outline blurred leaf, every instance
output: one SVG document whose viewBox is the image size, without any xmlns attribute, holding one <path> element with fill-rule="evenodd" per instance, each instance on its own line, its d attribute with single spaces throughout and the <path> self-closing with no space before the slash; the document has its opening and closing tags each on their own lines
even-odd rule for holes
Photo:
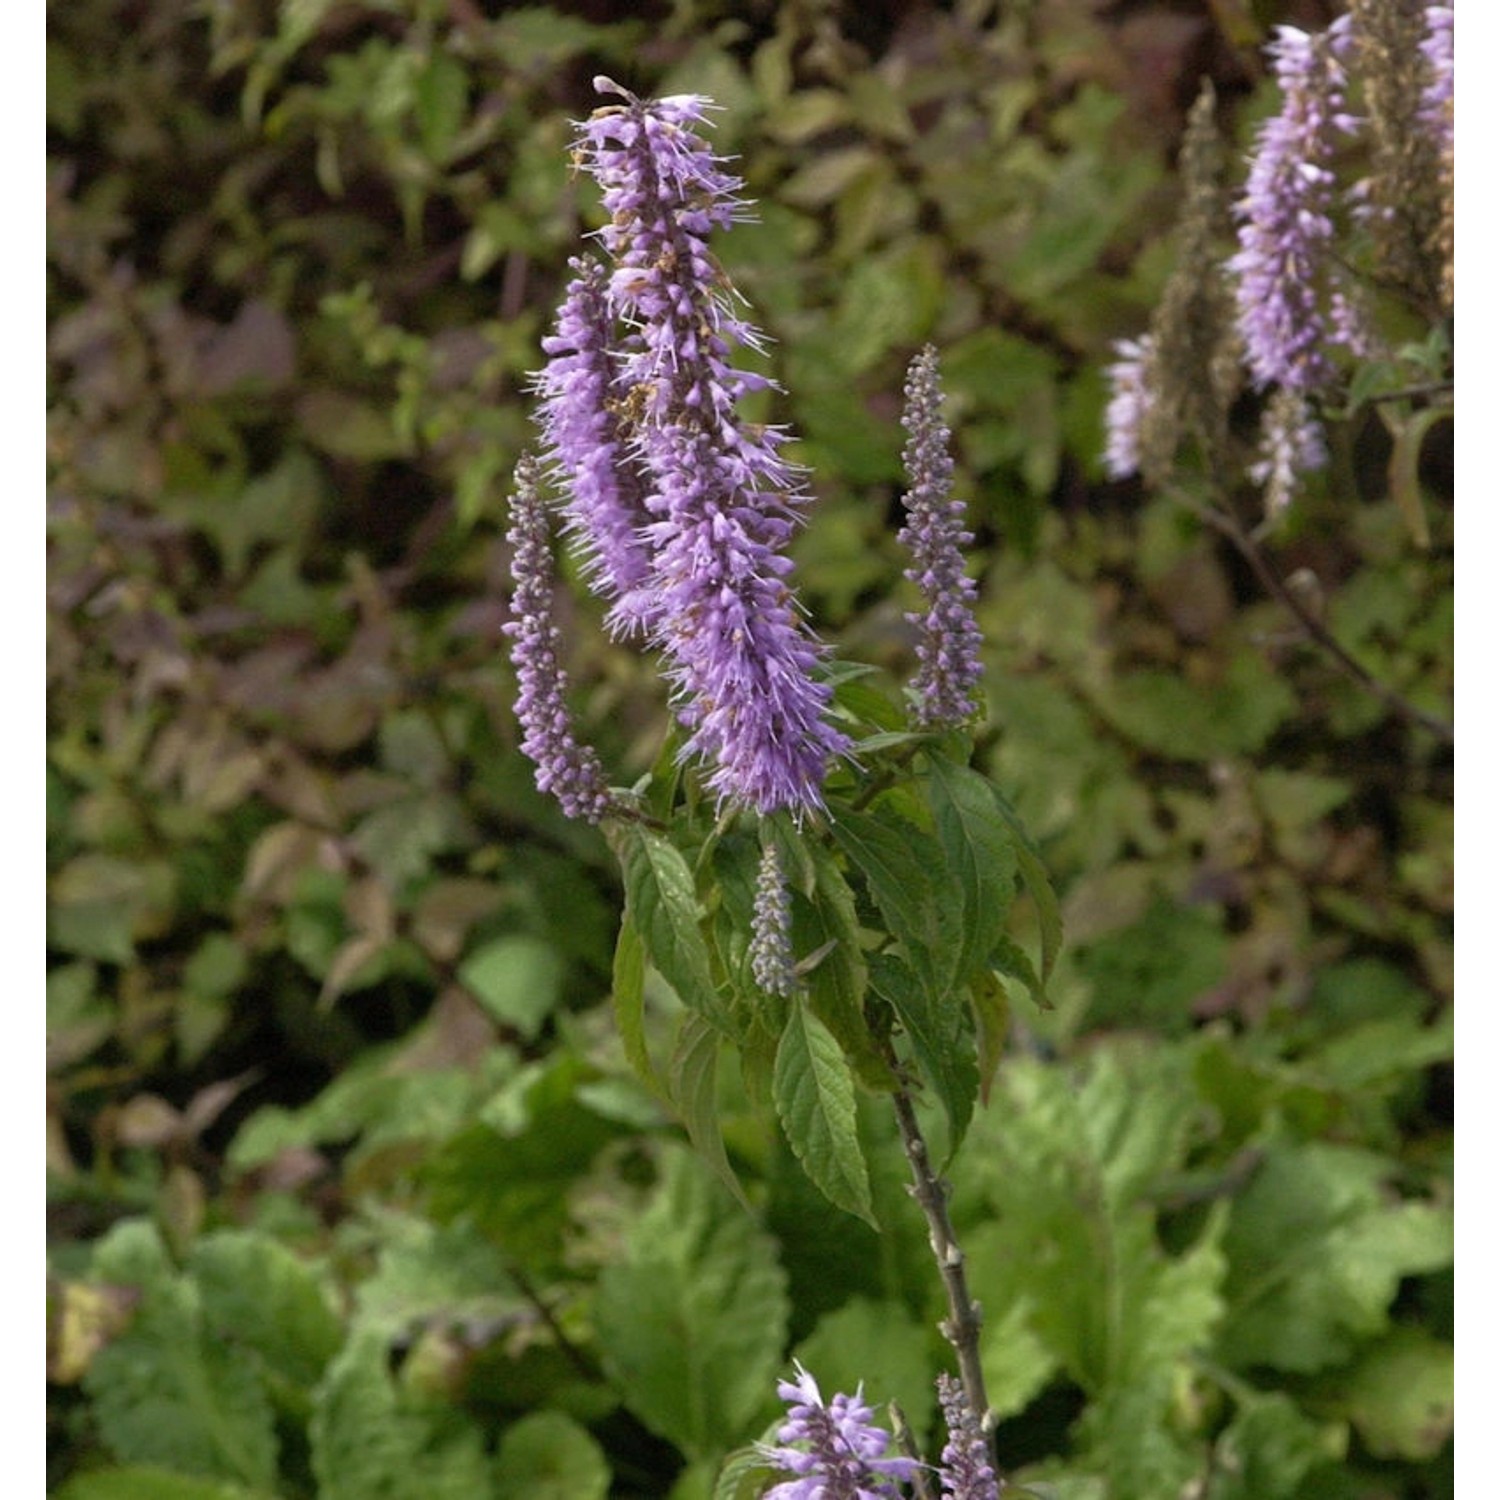
<svg viewBox="0 0 1500 1500">
<path fill-rule="evenodd" d="M 497 1022 L 513 1028 L 526 1040 L 534 1040 L 557 1005 L 563 976 L 563 962 L 553 946 L 540 939 L 518 933 L 493 940 L 475 951 L 459 966 L 458 977 Z"/>
<path fill-rule="evenodd" d="M 1348 1417 L 1373 1455 L 1385 1459 L 1423 1460 L 1438 1457 L 1452 1439 L 1454 1426 L 1454 1348 L 1418 1328 L 1399 1328 L 1364 1354 L 1352 1371 L 1341 1373 L 1332 1397 L 1335 1410 Z"/>
<path fill-rule="evenodd" d="M 188 1477 L 157 1466 L 132 1465 L 125 1467 L 91 1471 L 73 1475 L 56 1493 L 60 1500 L 275 1500 L 274 1491 L 254 1490 L 215 1480 Z"/>
<path fill-rule="evenodd" d="M 138 1287 L 142 1298 L 129 1328 L 97 1353 L 84 1380 L 100 1432 L 113 1455 L 125 1463 L 161 1465 L 187 1474 L 234 1481 L 252 1488 L 275 1488 L 278 1446 L 270 1404 L 254 1356 L 209 1326 L 198 1287 L 189 1277 L 174 1272 L 155 1230 L 137 1220 L 119 1226 L 96 1248 L 93 1273 L 109 1283 Z"/>
<path fill-rule="evenodd" d="M 1386 1331 L 1388 1310 L 1403 1277 L 1447 1267 L 1453 1255 L 1451 1214 L 1429 1204 L 1389 1202 L 1383 1185 L 1392 1165 L 1378 1155 L 1344 1146 L 1312 1142 L 1270 1149 L 1256 1176 L 1235 1202 L 1224 1246 L 1231 1268 L 1225 1290 L 1229 1311 L 1220 1342 L 1225 1355 L 1238 1369 L 1263 1365 L 1306 1374 L 1346 1361 L 1362 1341 Z"/>
<path fill-rule="evenodd" d="M 455 1410 L 426 1407 L 404 1397 L 390 1376 L 387 1339 L 376 1330 L 357 1328 L 329 1367 L 316 1392 L 309 1428 L 312 1469 L 317 1479 L 319 1500 L 484 1500 L 495 1493 L 480 1430 Z"/>
<path fill-rule="evenodd" d="M 241 1230 L 219 1230 L 196 1243 L 187 1267 L 199 1286 L 205 1316 L 219 1335 L 255 1352 L 275 1376 L 310 1390 L 342 1341 L 342 1326 L 329 1292 L 317 1274 L 301 1259 L 269 1236 Z"/>
<path fill-rule="evenodd" d="M 604 1454 L 586 1429 L 561 1412 L 541 1411 L 525 1416 L 504 1431 L 495 1460 L 496 1495 L 524 1495 L 539 1500 L 606 1500 L 612 1477 Z"/>
<path fill-rule="evenodd" d="M 663 1179 L 651 1205 L 629 1232 L 621 1259 L 605 1267 L 599 1278 L 595 1315 L 602 1355 L 631 1412 L 690 1456 L 715 1456 L 746 1436 L 746 1426 L 764 1404 L 782 1359 L 787 1315 L 785 1284 L 772 1243 L 689 1153 L 676 1151 L 665 1154 Z"/>
</svg>

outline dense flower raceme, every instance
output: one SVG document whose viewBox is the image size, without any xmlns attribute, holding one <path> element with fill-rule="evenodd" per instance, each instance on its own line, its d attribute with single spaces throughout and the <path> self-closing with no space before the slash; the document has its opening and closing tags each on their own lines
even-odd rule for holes
<svg viewBox="0 0 1500 1500">
<path fill-rule="evenodd" d="M 1423 120 L 1436 137 L 1442 154 L 1452 154 L 1454 138 L 1453 102 L 1454 94 L 1454 55 L 1453 50 L 1454 10 L 1453 6 L 1429 6 L 1426 11 L 1427 30 L 1421 48 L 1431 78 L 1423 94 Z"/>
<path fill-rule="evenodd" d="M 512 637 L 512 658 L 519 682 L 515 710 L 523 731 L 522 750 L 534 762 L 538 788 L 555 796 L 568 816 L 596 823 L 610 810 L 611 799 L 600 762 L 592 748 L 577 742 L 565 698 L 567 681 L 558 659 L 559 632 L 552 619 L 553 570 L 546 510 L 538 488 L 538 465 L 530 455 L 523 455 L 517 466 L 508 533 L 512 554 L 513 592 L 510 617 L 503 629 Z"/>
<path fill-rule="evenodd" d="M 788 889 L 775 846 L 768 843 L 763 852 L 755 894 L 750 951 L 751 970 L 757 984 L 769 994 L 784 996 L 791 994 L 797 984 L 790 935 L 791 914 Z"/>
<path fill-rule="evenodd" d="M 1152 340 L 1147 336 L 1139 339 L 1118 340 L 1114 346 L 1117 359 L 1107 367 L 1106 374 L 1110 390 L 1105 416 L 1106 446 L 1104 458 L 1106 472 L 1111 479 L 1124 479 L 1137 472 L 1141 459 L 1141 429 L 1152 398 L 1147 372 Z"/>
<path fill-rule="evenodd" d="M 886 1456 L 891 1442 L 888 1432 L 873 1424 L 871 1409 L 863 1402 L 862 1387 L 853 1397 L 838 1393 L 825 1405 L 814 1376 L 797 1364 L 795 1381 L 778 1382 L 778 1395 L 789 1404 L 788 1418 L 778 1430 L 779 1445 L 766 1445 L 761 1452 L 769 1463 L 797 1477 L 768 1489 L 764 1500 L 891 1500 L 900 1494 L 896 1484 L 910 1479 L 921 1467 L 914 1459 Z"/>
<path fill-rule="evenodd" d="M 1326 387 L 1335 374 L 1329 350 L 1338 343 L 1361 347 L 1360 323 L 1334 254 L 1336 185 L 1332 162 L 1340 138 L 1358 125 L 1345 111 L 1343 57 L 1347 51 L 1348 17 L 1340 17 L 1321 36 L 1282 26 L 1270 50 L 1283 99 L 1281 110 L 1261 127 L 1244 195 L 1237 206 L 1240 248 L 1228 264 L 1235 279 L 1240 330 L 1250 371 L 1261 386 L 1279 385 L 1307 394 Z"/>
<path fill-rule="evenodd" d="M 635 595 L 645 583 L 651 565 L 640 530 L 649 518 L 645 505 L 644 480 L 629 454 L 629 437 L 614 406 L 615 360 L 613 350 L 613 326 L 603 266 L 593 257 L 579 257 L 572 262 L 573 273 L 552 334 L 542 341 L 548 359 L 536 383 L 541 399 L 540 421 L 551 469 L 567 495 L 568 529 L 579 542 L 588 582 L 607 601 Z"/>
<path fill-rule="evenodd" d="M 906 404 L 902 420 L 910 436 L 903 452 L 909 488 L 904 500 L 908 519 L 898 538 L 912 552 L 912 565 L 904 575 L 922 590 L 927 608 L 906 618 L 918 627 L 918 669 L 912 685 L 915 717 L 923 728 L 960 726 L 977 708 L 976 689 L 982 675 L 979 653 L 981 634 L 972 609 L 978 586 L 965 574 L 963 548 L 974 539 L 964 527 L 965 504 L 951 495 L 953 464 L 948 448 L 949 432 L 943 422 L 936 350 L 929 345 L 911 362 L 905 389 Z"/>
<path fill-rule="evenodd" d="M 1315 407 L 1337 378 L 1336 352 L 1370 355 L 1375 345 L 1338 242 L 1337 213 L 1344 204 L 1355 221 L 1373 212 L 1367 180 L 1342 193 L 1333 166 L 1342 143 L 1366 124 L 1348 111 L 1346 69 L 1355 59 L 1349 17 L 1343 15 L 1320 34 L 1282 26 L 1268 50 L 1282 98 L 1280 109 L 1260 127 L 1243 194 L 1235 206 L 1239 247 L 1226 264 L 1235 297 L 1237 333 L 1245 364 L 1257 386 L 1268 393 L 1258 455 L 1249 472 L 1265 489 L 1268 510 L 1275 512 L 1289 503 L 1300 476 L 1325 464 L 1328 454 Z M 1124 478 L 1141 468 L 1141 430 L 1154 397 L 1151 340 L 1147 338 L 1116 343 L 1117 360 L 1107 370 L 1111 393 L 1105 416 L 1105 469 L 1111 478 Z M 1426 9 L 1422 58 L 1429 80 L 1422 97 L 1422 118 L 1442 153 L 1452 153 L 1452 6 L 1433 6 Z"/>
<path fill-rule="evenodd" d="M 937 1377 L 938 1394 L 950 1437 L 943 1450 L 940 1474 L 943 1495 L 951 1500 L 999 1500 L 1000 1484 L 990 1460 L 990 1446 L 959 1382 L 945 1372 Z"/>
<path fill-rule="evenodd" d="M 781 456 L 782 433 L 742 421 L 737 402 L 766 381 L 731 364 L 732 345 L 757 345 L 760 336 L 734 311 L 731 289 L 707 248 L 708 235 L 744 215 L 738 183 L 695 131 L 706 122 L 709 101 L 693 94 L 646 102 L 625 94 L 626 104 L 599 110 L 582 128 L 576 160 L 599 181 L 609 222 L 599 235 L 614 264 L 606 273 L 580 268 L 547 351 L 551 358 L 539 381 L 550 454 L 567 493 L 570 525 L 581 539 L 592 578 L 611 604 L 609 623 L 619 631 L 639 630 L 663 653 L 679 719 L 691 733 L 683 754 L 702 756 L 710 764 L 709 788 L 722 800 L 799 813 L 818 806 L 828 757 L 847 751 L 849 741 L 826 720 L 831 691 L 817 671 L 823 651 L 803 622 L 787 579 L 792 566 L 784 551 L 807 501 L 799 473 Z"/>
</svg>

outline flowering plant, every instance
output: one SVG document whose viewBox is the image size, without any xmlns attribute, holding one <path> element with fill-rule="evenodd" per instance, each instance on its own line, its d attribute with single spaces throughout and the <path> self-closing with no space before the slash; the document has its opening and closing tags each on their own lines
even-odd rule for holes
<svg viewBox="0 0 1500 1500">
<path fill-rule="evenodd" d="M 787 549 L 810 496 L 781 429 L 746 421 L 740 400 L 770 382 L 736 363 L 737 351 L 762 345 L 708 242 L 747 212 L 738 181 L 705 142 L 711 102 L 692 95 L 642 101 L 603 78 L 596 86 L 617 98 L 581 126 L 574 160 L 599 182 L 606 219 L 596 251 L 578 257 L 538 380 L 542 455 L 517 467 L 510 527 L 515 582 L 510 630 L 520 691 L 515 705 L 538 780 L 570 816 L 602 824 L 623 868 L 626 901 L 615 966 L 615 1006 L 625 1046 L 638 1071 L 676 1108 L 698 1147 L 738 1193 L 714 1108 L 720 1052 L 735 1052 L 752 1095 L 769 1101 L 808 1176 L 841 1209 L 876 1222 L 855 1104 L 859 1090 L 890 1098 L 945 1289 L 965 1408 L 976 1425 L 987 1415 L 974 1305 L 919 1105 L 937 1104 L 952 1155 L 1003 1043 L 1007 979 L 1040 996 L 1059 941 L 1056 903 L 1040 862 L 1001 792 L 968 764 L 983 675 L 962 501 L 954 496 L 936 350 L 916 354 L 906 384 L 906 573 L 920 605 L 907 611 L 916 669 L 904 696 L 883 690 L 864 669 L 831 661 L 797 604 Z M 581 742 L 567 711 L 547 535 L 549 485 L 611 630 L 659 653 L 681 741 L 642 786 L 611 788 L 597 753 Z M 776 1453 L 798 1478 L 774 1493 L 873 1495 L 918 1472 L 914 1460 L 890 1459 L 858 1396 L 824 1404 L 804 1371 L 783 1393 L 797 1402 Z M 648 1013 L 648 969 L 682 1002 L 664 1065 Z M 1008 912 L 1023 887 L 1041 911 L 1042 953 L 1036 964 L 1008 934 Z"/>
</svg>

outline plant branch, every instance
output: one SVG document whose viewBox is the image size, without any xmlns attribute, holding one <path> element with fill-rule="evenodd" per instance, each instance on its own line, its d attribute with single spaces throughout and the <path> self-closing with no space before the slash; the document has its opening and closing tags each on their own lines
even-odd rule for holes
<svg viewBox="0 0 1500 1500">
<path fill-rule="evenodd" d="M 989 1405 L 979 1352 L 979 1340 L 982 1321 L 981 1310 L 968 1291 L 964 1254 L 956 1239 L 947 1206 L 950 1187 L 933 1169 L 927 1144 L 919 1125 L 910 1093 L 903 1083 L 892 1095 L 901 1138 L 912 1176 L 910 1190 L 927 1220 L 930 1243 L 947 1296 L 949 1315 L 939 1327 L 955 1351 L 966 1397 L 991 1445 L 996 1418 Z"/>
<path fill-rule="evenodd" d="M 1453 725 L 1415 706 L 1387 684 L 1376 678 L 1340 643 L 1289 586 L 1254 537 L 1231 514 L 1211 504 L 1204 504 L 1178 491 L 1180 499 L 1204 521 L 1227 539 L 1247 562 L 1264 588 L 1290 612 L 1310 642 L 1323 651 L 1344 673 L 1402 717 L 1421 726 L 1448 745 L 1454 743 Z"/>
</svg>

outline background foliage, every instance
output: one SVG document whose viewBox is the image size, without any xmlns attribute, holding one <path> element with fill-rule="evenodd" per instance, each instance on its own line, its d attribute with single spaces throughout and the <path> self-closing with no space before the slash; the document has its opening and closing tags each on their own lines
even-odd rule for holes
<svg viewBox="0 0 1500 1500">
<path fill-rule="evenodd" d="M 1435 1497 L 1451 1493 L 1452 753 L 1310 651 L 1235 554 L 1174 503 L 1101 479 L 1101 367 L 1113 338 L 1140 332 L 1167 270 L 1180 127 L 1204 72 L 1241 146 L 1266 102 L 1257 47 L 1273 21 L 1326 22 L 1322 5 L 1124 3 L 481 5 L 469 0 L 78 0 L 49 8 L 49 1487 L 73 1500 L 754 1494 L 744 1446 L 775 1418 L 774 1381 L 794 1353 L 831 1388 L 899 1399 L 919 1437 L 931 1432 L 939 1295 L 885 1116 L 864 1112 L 876 1231 L 822 1201 L 730 1077 L 716 1105 L 752 1211 L 736 1206 L 623 1058 L 608 1006 L 620 890 L 604 843 L 537 796 L 516 747 L 503 645 L 505 484 L 527 432 L 527 373 L 592 204 L 567 151 L 601 70 L 641 92 L 708 92 L 760 210 L 721 250 L 776 343 L 769 358 L 819 500 L 798 561 L 817 624 L 853 658 L 907 661 L 896 545 L 901 370 L 922 340 L 939 344 L 982 573 L 990 713 L 980 757 L 1039 837 L 1066 919 L 1049 1011 L 1014 992 L 1006 1057 L 953 1171 L 1007 1471 L 1067 1499 Z M 1438 423 L 1420 449 L 1424 536 L 1385 479 L 1393 448 L 1377 417 L 1361 413 L 1334 434 L 1341 458 L 1268 545 L 1282 573 L 1314 588 L 1328 628 L 1374 674 L 1430 713 L 1452 712 L 1450 428 Z M 651 765 L 664 727 L 654 670 L 575 620 L 573 671 L 587 728 L 625 781 Z M 671 994 L 648 993 L 646 1022 L 669 1020 Z"/>
</svg>

